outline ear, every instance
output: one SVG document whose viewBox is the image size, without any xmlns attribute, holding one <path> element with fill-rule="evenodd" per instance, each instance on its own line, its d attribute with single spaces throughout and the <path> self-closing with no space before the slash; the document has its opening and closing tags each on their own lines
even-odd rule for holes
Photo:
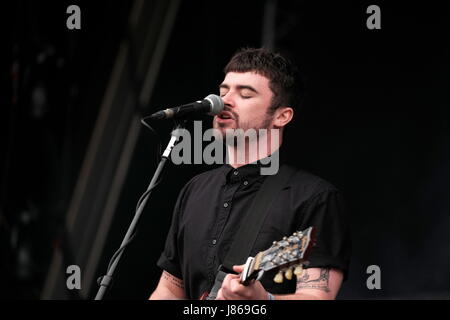
<svg viewBox="0 0 450 320">
<path fill-rule="evenodd" d="M 280 107 L 275 110 L 275 111 L 273 123 L 274 127 L 281 128 L 288 124 L 292 119 L 294 114 L 294 110 L 290 107 Z"/>
</svg>

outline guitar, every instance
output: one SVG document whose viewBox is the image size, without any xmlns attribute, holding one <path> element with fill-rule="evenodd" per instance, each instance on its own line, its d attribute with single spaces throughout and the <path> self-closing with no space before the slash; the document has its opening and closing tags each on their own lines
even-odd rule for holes
<svg viewBox="0 0 450 320">
<path fill-rule="evenodd" d="M 294 232 L 290 237 L 285 237 L 279 241 L 274 241 L 272 245 L 269 249 L 260 252 L 253 257 L 248 257 L 243 271 L 240 275 L 240 283 L 246 286 L 252 282 L 261 279 L 264 273 L 275 269 L 279 269 L 273 280 L 275 283 L 282 283 L 284 279 L 291 280 L 294 275 L 298 277 L 302 274 L 304 265 L 306 267 L 309 263 L 307 260 L 312 248 L 315 244 L 315 230 L 312 226 L 302 231 Z M 213 299 L 206 291 L 199 299 L 206 300 Z M 211 295 L 215 297 L 217 293 L 216 291 Z"/>
</svg>

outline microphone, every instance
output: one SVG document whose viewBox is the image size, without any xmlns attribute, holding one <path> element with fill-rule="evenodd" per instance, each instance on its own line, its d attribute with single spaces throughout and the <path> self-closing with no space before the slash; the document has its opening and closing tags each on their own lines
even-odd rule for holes
<svg viewBox="0 0 450 320">
<path fill-rule="evenodd" d="M 212 94 L 210 94 L 201 101 L 198 101 L 180 106 L 159 111 L 153 114 L 149 117 L 150 119 L 159 120 L 175 118 L 183 118 L 195 113 L 198 114 L 202 113 L 206 113 L 212 116 L 219 114 L 223 110 L 224 106 L 223 100 L 219 96 Z"/>
</svg>

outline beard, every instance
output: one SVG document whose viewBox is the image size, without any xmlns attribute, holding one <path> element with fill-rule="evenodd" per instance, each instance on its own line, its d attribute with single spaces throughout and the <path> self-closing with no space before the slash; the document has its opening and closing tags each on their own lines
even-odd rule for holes
<svg viewBox="0 0 450 320">
<path fill-rule="evenodd" d="M 232 112 L 234 120 L 233 127 L 226 123 L 219 123 L 213 120 L 214 136 L 216 140 L 220 140 L 229 146 L 237 147 L 239 145 L 239 141 L 245 141 L 246 146 L 249 142 L 253 142 L 266 135 L 268 130 L 270 130 L 271 125 L 273 118 L 273 113 L 271 114 L 267 113 L 262 121 L 256 124 L 250 122 L 252 121 L 241 122 L 238 115 Z"/>
</svg>

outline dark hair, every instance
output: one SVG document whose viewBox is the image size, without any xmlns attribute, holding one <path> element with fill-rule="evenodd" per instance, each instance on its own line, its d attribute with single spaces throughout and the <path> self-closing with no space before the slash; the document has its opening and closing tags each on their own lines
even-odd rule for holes
<svg viewBox="0 0 450 320">
<path fill-rule="evenodd" d="M 291 107 L 295 110 L 300 108 L 300 104 L 303 93 L 303 84 L 297 67 L 284 57 L 277 53 L 272 52 L 264 48 L 243 48 L 236 52 L 224 69 L 224 73 L 233 72 L 255 72 L 269 79 L 269 86 L 274 95 L 269 112 L 273 113 L 278 108 L 282 106 L 287 106 Z"/>
</svg>

